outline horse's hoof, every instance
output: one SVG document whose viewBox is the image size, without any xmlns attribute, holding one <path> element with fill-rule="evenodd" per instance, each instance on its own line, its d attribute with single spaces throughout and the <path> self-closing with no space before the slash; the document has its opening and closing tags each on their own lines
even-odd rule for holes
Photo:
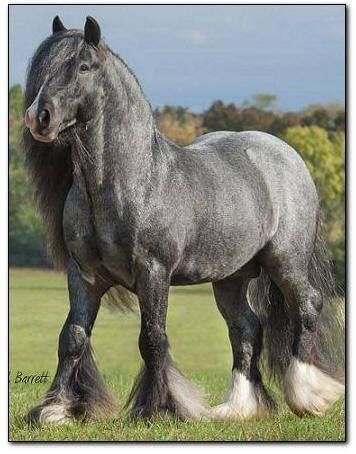
<svg viewBox="0 0 356 454">
<path fill-rule="evenodd" d="M 338 400 L 344 393 L 344 384 L 339 382 L 313 365 L 302 362 L 296 359 L 293 359 L 287 370 L 285 378 L 285 394 L 286 400 L 289 406 L 294 413 L 299 416 L 309 415 L 320 416 Z"/>
<path fill-rule="evenodd" d="M 150 408 L 146 408 L 145 406 L 137 406 L 139 407 L 134 407 L 130 412 L 127 418 L 129 421 L 132 420 L 136 420 L 140 419 L 144 420 L 148 420 L 153 417 L 159 417 L 163 419 L 171 417 L 174 414 L 167 409 L 156 409 L 154 410 Z"/>
<path fill-rule="evenodd" d="M 216 420 L 242 420 L 257 419 L 275 408 L 274 402 L 269 396 L 261 384 L 254 384 L 245 376 L 234 368 L 232 375 L 232 379 L 230 387 L 225 398 L 225 402 L 215 407 L 210 410 L 211 417 Z"/>
<path fill-rule="evenodd" d="M 127 417 L 127 420 L 130 421 L 135 421 L 141 418 L 145 418 L 143 414 L 143 407 L 136 407 L 132 408 Z"/>
<path fill-rule="evenodd" d="M 62 404 L 56 403 L 46 405 L 38 406 L 32 409 L 28 414 L 26 418 L 27 422 L 32 425 L 43 424 L 47 424 L 51 423 L 60 425 L 65 424 L 69 424 L 73 422 L 73 416 L 69 412 L 67 407 Z"/>
<path fill-rule="evenodd" d="M 251 408 L 245 407 L 235 407 L 228 402 L 226 402 L 214 407 L 210 411 L 210 415 L 211 419 L 219 421 L 232 420 L 240 421 L 254 419 L 259 419 L 269 411 L 269 409 L 263 405 L 256 406 Z"/>
</svg>

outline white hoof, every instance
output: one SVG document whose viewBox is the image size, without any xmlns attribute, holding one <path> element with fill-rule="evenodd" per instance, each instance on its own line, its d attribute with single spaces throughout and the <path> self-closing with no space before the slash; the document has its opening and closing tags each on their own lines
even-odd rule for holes
<svg viewBox="0 0 356 454">
<path fill-rule="evenodd" d="M 43 424 L 52 423 L 60 425 L 65 424 L 69 424 L 73 422 L 73 418 L 70 415 L 66 407 L 62 404 L 51 404 L 44 407 L 41 411 L 39 415 L 39 422 Z"/>
<path fill-rule="evenodd" d="M 243 374 L 234 369 L 232 375 L 232 379 L 230 388 L 227 393 L 225 398 L 225 402 L 211 409 L 210 413 L 212 418 L 218 420 L 243 420 L 255 418 L 259 418 L 269 410 L 270 406 L 264 401 L 268 398 L 262 395 L 262 391 L 254 386 L 252 382 L 247 379 Z"/>
<path fill-rule="evenodd" d="M 344 385 L 323 372 L 315 366 L 298 360 L 299 359 L 293 358 L 286 372 L 284 385 L 286 401 L 290 407 L 296 414 L 301 415 L 307 414 L 320 415 L 324 413 L 332 404 L 338 400 L 340 396 L 344 394 Z"/>
<path fill-rule="evenodd" d="M 221 421 L 228 420 L 238 420 L 238 421 L 251 419 L 255 418 L 259 418 L 265 412 L 260 412 L 258 408 L 239 408 L 235 407 L 228 402 L 226 402 L 212 408 L 210 413 L 212 419 Z"/>
</svg>

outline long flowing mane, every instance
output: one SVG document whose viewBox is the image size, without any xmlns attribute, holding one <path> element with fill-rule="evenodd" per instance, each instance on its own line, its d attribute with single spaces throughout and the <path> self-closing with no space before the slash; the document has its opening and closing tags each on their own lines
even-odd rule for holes
<svg viewBox="0 0 356 454">
<path fill-rule="evenodd" d="M 68 252 L 64 241 L 62 224 L 64 203 L 73 180 L 72 175 L 73 167 L 71 157 L 71 150 L 67 143 L 59 141 L 48 144 L 35 141 L 28 129 L 24 127 L 22 137 L 26 163 L 34 189 L 34 195 L 38 209 L 44 221 L 47 239 L 48 254 L 55 267 L 61 269 L 65 268 L 68 258 Z M 52 53 L 60 54 L 59 60 L 67 55 L 75 52 L 82 33 L 78 31 L 72 31 L 65 34 L 71 39 L 60 39 L 54 35 L 45 40 L 40 46 L 30 62 L 28 68 L 25 95 L 25 109 L 32 103 L 46 75 L 46 68 L 43 62 L 44 58 Z M 57 69 L 55 63 L 51 70 Z"/>
<path fill-rule="evenodd" d="M 69 147 L 61 144 L 53 145 L 38 143 L 33 140 L 31 134 L 28 130 L 24 130 L 23 137 L 23 141 L 25 154 L 25 159 L 34 188 L 34 194 L 38 209 L 44 221 L 47 239 L 48 249 L 48 254 L 55 267 L 61 269 L 65 268 L 68 258 L 68 252 L 64 241 L 62 224 L 64 204 L 73 179 L 72 174 L 72 164 Z"/>
</svg>

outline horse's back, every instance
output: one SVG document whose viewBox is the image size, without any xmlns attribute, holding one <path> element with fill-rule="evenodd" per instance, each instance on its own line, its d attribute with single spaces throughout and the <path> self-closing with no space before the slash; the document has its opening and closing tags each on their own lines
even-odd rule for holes
<svg viewBox="0 0 356 454">
<path fill-rule="evenodd" d="M 298 168 L 301 173 L 307 174 L 305 163 L 297 152 L 285 142 L 277 137 L 267 133 L 259 131 L 244 131 L 240 132 L 228 131 L 219 131 L 208 133 L 198 137 L 184 148 L 194 151 L 194 150 L 203 152 L 213 150 L 222 155 L 232 152 L 239 154 L 243 154 L 247 152 L 251 160 L 256 163 L 260 163 L 261 170 L 263 173 L 263 164 L 274 163 L 278 166 L 282 166 L 285 171 L 289 167 Z"/>
<path fill-rule="evenodd" d="M 301 205 L 307 204 L 314 206 L 318 203 L 315 186 L 310 174 L 303 160 L 296 150 L 280 139 L 265 132 L 253 131 L 234 132 L 230 131 L 219 131 L 200 136 L 187 146 L 186 149 L 199 151 L 203 154 L 212 151 L 220 155 L 222 159 L 230 160 L 236 155 L 235 161 L 238 166 L 241 159 L 248 158 L 258 172 L 255 179 L 262 177 L 267 186 L 274 204 L 280 205 L 288 202 L 288 198 L 295 199 L 303 195 L 304 200 L 300 200 Z"/>
<path fill-rule="evenodd" d="M 256 180 L 261 188 L 264 186 L 268 192 L 274 214 L 277 218 L 278 230 L 277 234 L 280 245 L 288 241 L 296 244 L 312 237 L 314 234 L 319 207 L 319 202 L 315 185 L 305 163 L 297 151 L 280 139 L 267 133 L 255 131 L 233 132 L 221 131 L 204 135 L 199 137 L 186 148 L 203 152 L 213 151 L 220 155 L 223 160 L 227 160 L 235 166 L 236 174 L 241 174 L 239 167 L 241 161 L 248 158 L 254 170 Z"/>
</svg>

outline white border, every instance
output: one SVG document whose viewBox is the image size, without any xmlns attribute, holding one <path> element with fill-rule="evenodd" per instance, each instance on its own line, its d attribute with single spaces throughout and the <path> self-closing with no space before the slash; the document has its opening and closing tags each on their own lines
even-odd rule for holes
<svg viewBox="0 0 356 454">
<path fill-rule="evenodd" d="M 350 44 L 356 42 L 356 24 L 354 19 L 356 15 L 356 6 L 352 10 L 351 0 L 345 2 L 325 1 L 306 2 L 301 1 L 289 2 L 275 2 L 282 4 L 312 3 L 317 4 L 347 4 L 349 20 L 348 24 L 349 62 L 348 86 L 349 96 L 347 101 L 348 109 L 348 135 L 349 191 L 348 195 L 349 221 L 348 231 L 349 235 L 348 247 L 349 261 L 349 293 L 348 297 L 349 309 L 348 314 L 349 340 L 349 410 L 349 444 L 315 444 L 311 445 L 299 444 L 198 444 L 193 445 L 179 444 L 112 444 L 108 445 L 98 444 L 80 444 L 72 443 L 65 448 L 83 450 L 87 452 L 96 449 L 114 449 L 124 452 L 142 448 L 146 452 L 161 450 L 171 450 L 192 449 L 202 452 L 206 450 L 224 450 L 236 453 L 242 450 L 261 450 L 272 453 L 276 450 L 287 450 L 291 453 L 300 449 L 309 449 L 315 452 L 335 452 L 340 450 L 351 449 L 355 450 L 355 446 L 353 433 L 354 421 L 352 414 L 355 409 L 355 393 L 351 393 L 351 382 L 353 345 L 355 345 L 355 331 L 352 325 L 352 307 L 354 292 L 354 282 L 351 258 L 355 249 L 355 241 L 352 236 L 351 228 L 353 224 L 354 206 L 356 202 L 356 195 L 353 183 L 356 179 L 356 169 L 352 155 L 356 151 L 356 147 L 352 147 L 353 130 L 356 126 L 352 114 L 351 107 L 356 104 L 356 91 L 352 91 L 351 82 L 351 74 L 355 75 L 356 71 L 351 72 L 355 62 L 355 51 L 356 45 L 353 49 Z M 8 444 L 7 439 L 8 432 L 7 425 L 7 291 L 7 170 L 8 166 L 7 157 L 7 105 L 8 93 L 7 70 L 8 36 L 7 32 L 8 2 L 0 2 L 0 31 L 1 35 L 0 46 L 1 61 L 0 66 L 0 86 L 1 94 L 0 113 L 1 123 L 0 204 L 0 211 L 2 218 L 0 223 L 1 237 L 0 264 L 1 268 L 0 333 L 1 338 L 0 371 L 0 445 L 2 452 L 24 450 L 36 453 L 41 450 L 49 451 L 63 449 L 64 445 L 47 443 L 39 444 Z M 87 4 L 114 3 L 153 3 L 142 1 L 123 2 L 113 1 L 77 1 L 75 3 Z M 50 1 L 11 1 L 10 4 L 25 3 L 54 3 L 69 4 L 74 3 L 66 0 L 56 2 Z M 154 3 L 188 3 L 190 2 L 154 0 Z M 272 2 L 258 0 L 255 3 L 268 4 Z M 211 0 L 206 0 L 198 3 L 218 3 Z M 255 2 L 244 1 L 240 3 L 250 4 Z M 226 4 L 235 2 L 226 0 Z"/>
</svg>

